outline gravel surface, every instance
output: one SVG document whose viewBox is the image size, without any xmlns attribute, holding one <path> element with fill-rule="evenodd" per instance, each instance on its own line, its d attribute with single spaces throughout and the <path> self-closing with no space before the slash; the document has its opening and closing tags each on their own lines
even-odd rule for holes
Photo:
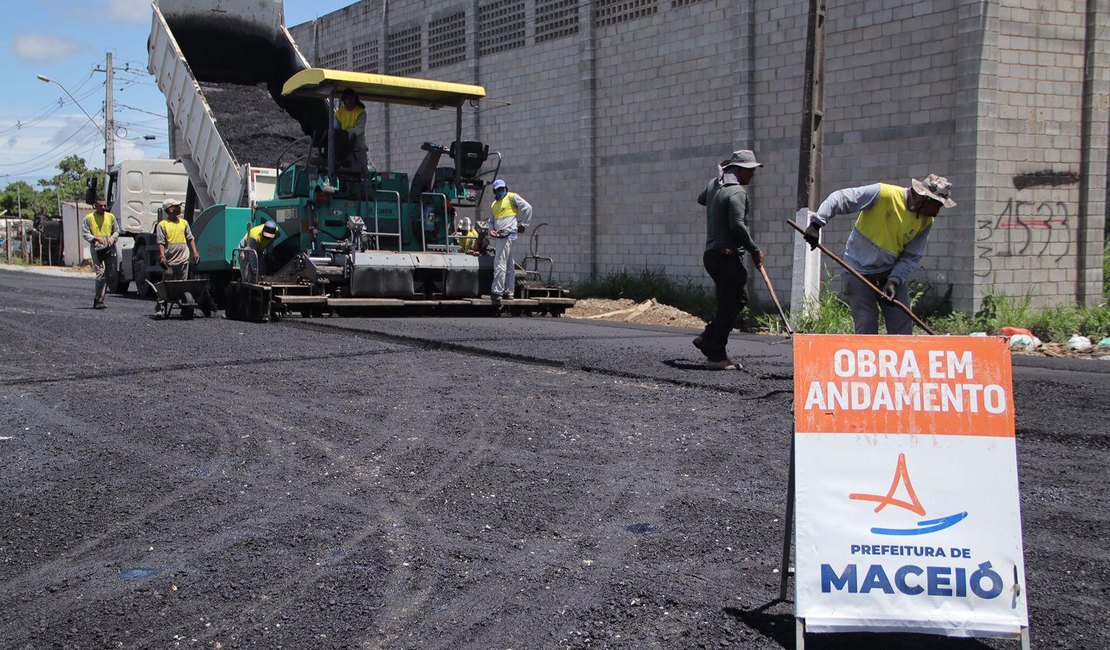
<svg viewBox="0 0 1110 650">
<path fill-rule="evenodd" d="M 790 347 L 767 337 L 738 337 L 732 347 L 747 369 L 734 373 L 700 371 L 688 330 L 546 318 L 464 319 L 291 319 L 264 326 L 213 319 L 154 321 L 151 302 L 110 295 L 108 311 L 93 311 L 89 282 L 0 270 L 0 513 L 0 648 L 590 648 L 793 647 L 792 604 L 776 602 L 791 418 Z M 1020 472 L 1033 645 L 1040 648 L 1110 648 L 1104 614 L 1108 585 L 1107 431 L 1106 374 L 1080 371 L 1082 362 L 1051 359 L 1055 366 L 1015 368 Z M 1013 648 L 1016 643 L 899 635 L 881 637 L 883 648 Z M 878 647 L 869 635 L 808 635 L 809 648 Z"/>
</svg>

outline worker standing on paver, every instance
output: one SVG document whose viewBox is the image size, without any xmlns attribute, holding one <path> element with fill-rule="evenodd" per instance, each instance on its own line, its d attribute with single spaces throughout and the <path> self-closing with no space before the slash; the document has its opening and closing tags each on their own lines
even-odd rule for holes
<svg viewBox="0 0 1110 650">
<path fill-rule="evenodd" d="M 717 308 L 714 316 L 699 336 L 694 339 L 694 344 L 706 357 L 705 367 L 716 370 L 736 370 L 743 366 L 728 359 L 726 349 L 729 336 L 738 315 L 748 301 L 746 286 L 747 272 L 743 263 L 743 252 L 749 252 L 757 266 L 764 264 L 764 255 L 754 241 L 747 226 L 751 205 L 746 187 L 754 177 L 755 169 L 762 166 L 750 150 L 738 150 L 719 164 L 717 177 L 712 179 L 698 197 L 698 203 L 706 207 L 707 235 L 703 264 L 714 283 Z"/>
<path fill-rule="evenodd" d="M 190 261 L 199 262 L 199 255 L 190 226 L 181 216 L 182 204 L 180 200 L 168 198 L 163 201 L 162 207 L 164 218 L 158 222 L 155 229 L 159 252 L 159 263 L 163 270 L 163 281 L 188 280 Z M 162 314 L 163 302 L 159 300 L 155 312 Z"/>
<path fill-rule="evenodd" d="M 260 274 L 265 273 L 267 269 L 264 264 L 269 258 L 270 248 L 278 233 L 277 223 L 271 220 L 249 229 L 247 235 L 239 242 L 240 256 L 240 269 L 241 279 L 246 282 L 256 282 Z"/>
<path fill-rule="evenodd" d="M 515 289 L 515 266 L 511 251 L 512 243 L 529 226 L 532 216 L 532 206 L 518 194 L 509 191 L 505 180 L 498 179 L 491 183 L 495 199 L 491 205 L 492 217 L 488 236 L 495 246 L 495 255 L 491 297 L 495 304 L 503 300 L 512 300 Z"/>
<path fill-rule="evenodd" d="M 352 88 L 345 88 L 341 95 L 341 105 L 336 111 L 335 116 L 338 127 L 349 137 L 349 149 L 358 172 L 361 174 L 366 172 L 368 168 L 368 149 L 365 139 L 366 115 L 365 106 Z"/>
<path fill-rule="evenodd" d="M 90 244 L 91 260 L 95 272 L 94 299 L 94 309 L 106 309 L 105 299 L 107 288 L 107 264 L 110 259 L 114 264 L 115 250 L 115 245 L 120 233 L 117 221 L 114 214 L 106 211 L 106 204 L 104 200 L 98 198 L 94 204 L 94 211 L 86 215 L 82 225 L 82 237 Z"/>
<path fill-rule="evenodd" d="M 910 187 L 879 183 L 839 190 L 830 194 L 811 217 L 804 237 L 813 250 L 820 241 L 820 230 L 833 216 L 859 213 L 846 245 L 844 260 L 883 292 L 886 301 L 847 270 L 843 276 L 843 295 L 852 312 L 855 334 L 877 334 L 880 309 L 884 317 L 888 334 L 912 335 L 913 322 L 909 315 L 889 301 L 895 300 L 909 306 L 909 280 L 925 253 L 931 227 L 941 207 L 952 208 L 958 204 L 950 197 L 952 184 L 944 177 L 930 174 L 922 180 L 913 179 Z"/>
</svg>

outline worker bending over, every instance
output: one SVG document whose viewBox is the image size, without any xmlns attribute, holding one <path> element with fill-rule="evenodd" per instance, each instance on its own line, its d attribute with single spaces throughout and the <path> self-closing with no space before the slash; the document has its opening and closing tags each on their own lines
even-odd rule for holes
<svg viewBox="0 0 1110 650">
<path fill-rule="evenodd" d="M 492 184 L 495 199 L 491 205 L 492 217 L 488 236 L 495 246 L 495 254 L 491 298 L 496 303 L 502 300 L 512 300 L 515 289 L 515 266 L 511 251 L 512 243 L 529 226 L 532 215 L 532 206 L 518 194 L 509 191 L 505 180 L 497 179 Z"/>
<path fill-rule="evenodd" d="M 835 216 L 860 212 L 846 245 L 844 260 L 875 286 L 881 288 L 885 300 L 851 273 L 843 273 L 843 295 L 852 312 L 855 334 L 877 334 L 880 309 L 884 317 L 888 334 L 912 334 L 913 320 L 889 301 L 896 300 L 909 307 L 909 280 L 925 254 L 930 230 L 941 207 L 951 208 L 957 205 L 950 195 L 952 184 L 944 177 L 930 174 L 922 180 L 913 179 L 909 188 L 883 183 L 878 183 L 835 191 L 827 197 L 815 213 L 810 213 L 810 222 L 804 236 L 812 250 L 820 242 L 820 230 Z"/>
<path fill-rule="evenodd" d="M 347 145 L 343 150 L 350 151 L 357 171 L 361 174 L 366 172 L 368 168 L 368 149 L 365 139 L 366 115 L 365 106 L 352 88 L 345 88 L 341 96 L 341 105 L 336 111 L 335 115 L 337 126 L 348 139 Z M 338 164 L 342 165 L 342 160 Z"/>
<path fill-rule="evenodd" d="M 94 309 L 106 309 L 105 301 L 107 286 L 107 263 L 110 259 L 114 264 L 115 250 L 115 244 L 119 236 L 119 229 L 114 214 L 105 210 L 106 204 L 104 200 L 98 199 L 94 205 L 94 211 L 86 215 L 82 223 L 82 237 L 90 246 L 91 260 L 95 272 L 94 299 Z"/>
<path fill-rule="evenodd" d="M 168 198 L 163 201 L 162 207 L 164 218 L 158 222 L 155 229 L 159 252 L 159 263 L 163 270 L 163 281 L 186 280 L 189 276 L 190 258 L 194 263 L 199 262 L 199 255 L 190 226 L 181 216 L 182 204 L 178 199 Z M 164 301 L 158 300 L 156 304 L 156 314 L 163 314 Z"/>
<path fill-rule="evenodd" d="M 247 235 L 239 242 L 240 256 L 240 269 L 241 279 L 246 282 L 256 282 L 260 274 L 267 272 L 264 263 L 269 261 L 269 255 L 272 250 L 271 246 L 278 233 L 277 223 L 271 220 L 249 229 Z"/>
</svg>

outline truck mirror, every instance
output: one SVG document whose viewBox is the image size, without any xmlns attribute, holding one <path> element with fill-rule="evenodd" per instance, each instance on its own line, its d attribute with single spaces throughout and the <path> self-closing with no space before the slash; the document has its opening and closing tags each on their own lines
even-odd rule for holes
<svg viewBox="0 0 1110 650">
<path fill-rule="evenodd" d="M 94 177 L 87 177 L 85 180 L 86 187 L 84 199 L 85 203 L 90 205 L 94 204 L 97 198 L 97 179 Z"/>
</svg>

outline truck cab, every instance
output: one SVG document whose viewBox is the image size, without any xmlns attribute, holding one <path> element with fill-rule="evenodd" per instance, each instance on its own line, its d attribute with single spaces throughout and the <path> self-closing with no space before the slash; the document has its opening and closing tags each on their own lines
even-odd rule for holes
<svg viewBox="0 0 1110 650">
<path fill-rule="evenodd" d="M 120 235 L 116 248 L 116 267 L 109 271 L 109 288 L 115 293 L 125 293 L 131 282 L 136 282 L 136 290 L 144 295 L 151 290 L 145 282 L 150 268 L 157 269 L 157 247 L 154 234 L 154 228 L 160 217 L 162 202 L 169 197 L 185 202 L 189 180 L 186 170 L 179 161 L 164 159 L 137 159 L 121 161 L 110 170 L 105 199 L 119 225 Z"/>
</svg>

